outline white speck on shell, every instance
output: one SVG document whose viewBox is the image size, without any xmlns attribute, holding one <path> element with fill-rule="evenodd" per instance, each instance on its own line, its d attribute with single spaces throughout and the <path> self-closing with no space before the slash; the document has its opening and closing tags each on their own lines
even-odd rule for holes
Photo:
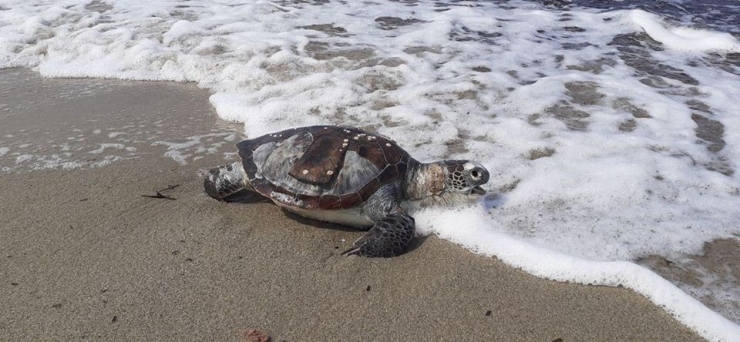
<svg viewBox="0 0 740 342">
<path fill-rule="evenodd" d="M 302 174 L 305 175 L 309 173 L 309 170 L 305 169 L 303 171 L 302 169 Z"/>
<path fill-rule="evenodd" d="M 393 146 L 389 143 L 384 144 L 388 147 L 389 147 Z"/>
<path fill-rule="evenodd" d="M 334 171 L 330 170 L 329 170 L 325 173 L 330 176 L 333 175 Z"/>
</svg>

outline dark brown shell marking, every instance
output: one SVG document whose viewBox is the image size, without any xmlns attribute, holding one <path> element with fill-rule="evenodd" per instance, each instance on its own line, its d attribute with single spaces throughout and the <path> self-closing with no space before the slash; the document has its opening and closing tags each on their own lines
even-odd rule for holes
<svg viewBox="0 0 740 342">
<path fill-rule="evenodd" d="M 261 136 L 257 138 L 243 141 L 237 144 L 246 174 L 255 190 L 266 197 L 286 205 L 307 209 L 337 210 L 351 208 L 364 202 L 383 185 L 405 177 L 409 163 L 413 161 L 406 151 L 387 138 L 352 127 L 330 126 L 311 126 L 285 130 Z M 291 150 L 285 157 L 290 159 L 274 178 L 279 176 L 280 180 L 266 178 L 261 171 L 264 166 L 270 167 L 275 165 L 265 163 L 269 156 L 260 155 L 256 161 L 254 154 L 259 149 L 259 153 L 271 154 L 275 151 Z M 365 162 L 368 166 L 358 172 L 351 167 L 364 167 L 355 164 L 359 161 Z M 281 146 L 287 141 L 291 146 Z"/>
<path fill-rule="evenodd" d="M 329 184 L 335 179 L 338 172 L 334 172 L 342 168 L 345 156 L 347 150 L 340 139 L 334 139 L 333 137 L 325 135 L 315 139 L 314 141 L 297 161 L 292 165 L 289 175 L 301 181 L 316 184 Z"/>
</svg>

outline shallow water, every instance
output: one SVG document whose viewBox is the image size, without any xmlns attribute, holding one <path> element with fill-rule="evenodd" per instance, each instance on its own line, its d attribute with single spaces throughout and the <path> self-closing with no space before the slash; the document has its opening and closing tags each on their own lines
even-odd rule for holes
<svg viewBox="0 0 740 342">
<path fill-rule="evenodd" d="M 0 122 L 0 173 L 16 173 L 52 169 L 94 168 L 107 166 L 122 161 L 139 158 L 154 146 L 158 146 L 164 155 L 182 164 L 191 163 L 211 154 L 222 154 L 224 160 L 236 158 L 236 154 L 223 146 L 232 146 L 239 138 L 235 125 L 222 124 L 218 129 L 207 131 L 199 130 L 200 124 L 216 121 L 213 117 L 190 117 L 190 125 L 177 124 L 172 118 L 181 115 L 158 103 L 156 94 L 169 95 L 180 89 L 179 85 L 161 82 L 118 82 L 114 84 L 107 80 L 64 80 L 41 78 L 30 70 L 17 68 L 0 70 Z M 190 98 L 180 99 L 191 108 L 206 108 L 201 112 L 212 112 L 205 96 L 198 99 Z M 117 89 L 130 89 L 135 96 L 133 104 L 131 96 L 121 96 Z M 90 118 L 83 120 L 78 119 L 82 114 Z M 172 141 L 171 136 L 182 137 Z M 23 117 L 20 113 L 33 113 Z M 146 116 L 156 116 L 154 121 Z M 125 110 L 112 109 L 117 106 Z"/>
<path fill-rule="evenodd" d="M 244 133 L 250 137 L 291 126 L 317 124 L 356 125 L 392 137 L 419 159 L 468 158 L 480 161 L 491 171 L 490 197 L 474 208 L 417 212 L 420 233 L 439 235 L 541 276 L 561 280 L 630 287 L 647 296 L 706 337 L 717 338 L 739 330 L 738 326 L 701 321 L 704 313 L 679 291 L 635 267 L 617 262 L 660 258 L 677 261 L 702 253 L 705 243 L 718 239 L 737 240 L 740 235 L 740 179 L 737 172 L 740 149 L 740 119 L 735 98 L 740 91 L 740 48 L 736 2 L 612 2 L 609 9 L 594 1 L 421 2 L 401 1 L 332 2 L 328 1 L 192 1 L 184 3 L 133 0 L 63 2 L 8 1 L 0 12 L 0 67 L 30 67 L 47 77 L 94 77 L 191 82 L 215 92 L 209 99 L 222 119 L 244 123 Z M 739 323 L 737 281 L 699 263 L 683 262 L 680 266 L 704 277 L 699 283 L 672 276 L 655 264 L 644 262 L 726 317 Z M 167 156 L 187 164 L 202 149 L 203 137 L 224 140 L 204 133 L 184 142 L 161 142 L 171 148 Z M 124 136 L 102 131 L 91 151 L 131 153 Z M 14 136 L 0 140 L 0 158 L 14 158 L 17 165 L 31 162 Z M 86 167 L 61 160 L 51 167 Z M 665 301 L 652 288 L 671 293 Z"/>
</svg>

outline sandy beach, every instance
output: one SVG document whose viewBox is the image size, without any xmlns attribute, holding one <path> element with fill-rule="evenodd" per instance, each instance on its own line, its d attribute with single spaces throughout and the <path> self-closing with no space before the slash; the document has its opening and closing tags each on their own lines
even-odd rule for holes
<svg viewBox="0 0 740 342">
<path fill-rule="evenodd" d="M 559 283 L 540 279 L 435 237 L 419 238 L 410 253 L 389 260 L 339 256 L 363 232 L 294 218 L 270 203 L 218 203 L 203 194 L 201 173 L 208 168 L 225 162 L 224 153 L 233 152 L 234 137 L 240 138 L 240 126 L 220 122 L 208 101 L 208 92 L 187 84 L 75 79 L 43 79 L 27 69 L 0 70 L 0 135 L 9 149 L 0 155 L 0 198 L 0 341 L 242 341 L 246 329 L 266 330 L 274 341 L 699 341 L 703 340 L 643 297 L 625 289 Z M 56 154 L 59 165 L 34 161 Z M 196 141 L 209 148 L 203 149 L 185 144 Z"/>
</svg>

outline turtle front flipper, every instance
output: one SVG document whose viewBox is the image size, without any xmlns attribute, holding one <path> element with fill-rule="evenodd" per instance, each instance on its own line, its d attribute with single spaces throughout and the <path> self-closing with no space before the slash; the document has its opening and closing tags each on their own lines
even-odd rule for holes
<svg viewBox="0 0 740 342">
<path fill-rule="evenodd" d="M 403 212 L 389 214 L 376 221 L 373 227 L 362 237 L 353 243 L 353 248 L 342 253 L 342 255 L 355 255 L 371 257 L 393 257 L 402 254 L 406 252 L 413 237 L 415 232 L 415 223 L 414 218 Z"/>
</svg>

